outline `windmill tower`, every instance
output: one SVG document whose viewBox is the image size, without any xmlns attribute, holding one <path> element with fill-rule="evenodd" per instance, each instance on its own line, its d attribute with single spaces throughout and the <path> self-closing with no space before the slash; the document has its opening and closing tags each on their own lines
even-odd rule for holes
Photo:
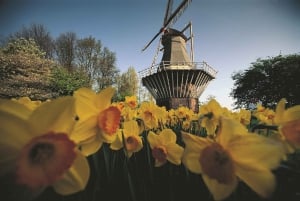
<svg viewBox="0 0 300 201">
<path fill-rule="evenodd" d="M 193 110 L 194 112 L 198 112 L 199 104 L 199 98 L 211 80 L 215 78 L 217 72 L 205 62 L 194 62 L 192 24 L 191 22 L 180 31 L 169 27 L 173 23 L 185 9 L 192 0 L 183 0 L 182 2 L 173 13 L 171 13 L 172 5 L 172 0 L 168 0 L 163 26 L 159 31 L 143 49 L 143 52 L 160 34 L 161 36 L 160 41 L 163 46 L 163 53 L 161 61 L 159 64 L 154 64 L 149 68 L 139 72 L 143 86 L 145 86 L 155 99 L 157 105 L 166 107 L 166 109 L 175 109 L 181 106 L 185 106 Z M 191 51 L 190 49 L 190 56 L 186 48 L 187 42 L 190 42 Z M 189 28 L 189 38 L 183 33 Z"/>
</svg>

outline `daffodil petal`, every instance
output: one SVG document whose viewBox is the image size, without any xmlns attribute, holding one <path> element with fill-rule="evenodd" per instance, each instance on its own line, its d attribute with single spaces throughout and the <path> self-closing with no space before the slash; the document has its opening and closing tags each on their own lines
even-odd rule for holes
<svg viewBox="0 0 300 201">
<path fill-rule="evenodd" d="M 177 139 L 176 135 L 173 130 L 169 129 L 166 129 L 162 130 L 160 134 L 159 133 L 161 141 L 163 144 L 174 143 L 176 142 L 176 137 Z"/>
<path fill-rule="evenodd" d="M 88 88 L 81 88 L 75 91 L 73 96 L 75 97 L 76 101 L 76 111 L 78 114 L 80 118 L 85 119 L 90 117 L 88 116 L 99 113 L 100 109 L 96 107 L 96 100 L 97 96 L 95 92 Z"/>
<path fill-rule="evenodd" d="M 71 133 L 70 138 L 76 142 L 77 143 L 85 140 L 91 138 L 91 137 L 96 135 L 97 131 L 98 128 L 95 126 L 97 123 L 97 116 L 91 116 L 87 119 L 83 120 L 80 118 L 78 122 L 76 123 L 74 128 L 72 132 Z"/>
<path fill-rule="evenodd" d="M 202 175 L 203 180 L 206 185 L 211 193 L 215 201 L 218 201 L 223 200 L 232 194 L 236 188 L 238 184 L 237 178 L 236 178 L 229 184 L 222 184 L 217 181 L 217 180 L 209 178 L 207 175 Z"/>
<path fill-rule="evenodd" d="M 122 148 L 123 146 L 122 134 L 120 130 L 117 134 L 117 136 L 115 140 L 116 141 L 114 141 L 110 144 L 110 148 L 113 150 L 118 150 Z"/>
<path fill-rule="evenodd" d="M 5 111 L 9 113 L 13 114 L 20 117 L 24 119 L 26 119 L 28 118 L 32 111 L 30 110 L 25 106 L 17 102 L 10 100 L 4 99 L 0 99 L 0 109 L 1 111 Z"/>
<path fill-rule="evenodd" d="M 68 171 L 64 174 L 62 178 L 53 184 L 53 187 L 56 192 L 62 195 L 68 195 L 84 190 L 86 186 L 89 179 L 90 172 L 89 165 L 87 160 L 84 156 L 79 153 L 78 153 L 77 157 L 74 162 L 73 164 Z"/>
<path fill-rule="evenodd" d="M 0 111 L 0 136 L 1 134 L 0 140 L 0 144 L 3 145 L 8 145 L 17 148 L 21 148 L 32 138 L 32 134 L 35 132 L 34 128 L 30 125 L 23 119 L 18 116 L 15 115 L 4 111 Z"/>
<path fill-rule="evenodd" d="M 242 180 L 254 191 L 259 195 L 265 198 L 269 197 L 274 191 L 276 186 L 276 181 L 275 177 L 270 170 L 266 169 L 257 168 L 256 165 L 258 164 L 252 164 L 250 167 L 249 164 L 236 163 L 236 175 Z"/>
<path fill-rule="evenodd" d="M 248 132 L 245 126 L 244 126 L 236 120 L 223 117 L 222 119 L 221 117 L 221 124 L 218 135 L 218 141 L 225 149 L 228 147 L 228 143 L 231 142 L 233 137 L 239 135 L 243 135 L 248 134 Z"/>
<path fill-rule="evenodd" d="M 268 169 L 273 169 L 279 166 L 280 162 L 285 158 L 285 149 L 281 143 L 269 138 L 255 134 L 249 134 L 242 136 L 237 136 L 233 138 L 232 142 L 228 144 L 231 155 L 234 161 L 243 163 L 244 164 L 250 164 L 248 165 L 254 164 L 261 167 Z"/>
<path fill-rule="evenodd" d="M 183 147 L 180 146 L 176 144 L 171 143 L 173 144 L 168 144 L 166 147 L 166 148 L 168 151 L 167 156 L 167 160 L 174 164 L 178 165 L 181 164 L 181 158 L 183 154 L 184 150 Z"/>
<path fill-rule="evenodd" d="M 152 131 L 149 131 L 148 135 L 147 136 L 147 141 L 148 141 L 150 146 L 152 149 L 157 146 L 160 145 L 158 137 L 159 136 Z"/>
<path fill-rule="evenodd" d="M 275 119 L 274 119 L 277 124 L 279 124 L 283 121 L 283 117 L 285 109 L 286 99 L 282 98 L 284 99 L 281 99 L 278 103 L 276 107 Z"/>
<path fill-rule="evenodd" d="M 11 170 L 18 155 L 23 146 L 32 138 L 32 133 L 36 133 L 35 132 L 32 127 L 22 118 L 13 114 L 9 113 L 5 111 L 0 111 L 0 148 L 0 175 L 4 174 Z"/>
<path fill-rule="evenodd" d="M 125 137 L 133 135 L 138 136 L 139 134 L 139 128 L 137 122 L 134 120 L 130 120 L 132 121 L 127 121 L 123 123 L 123 128 L 124 126 L 123 132 Z"/>
<path fill-rule="evenodd" d="M 101 111 L 110 106 L 111 104 L 111 100 L 115 92 L 115 89 L 112 87 L 108 87 L 99 92 L 99 94 L 97 94 L 95 101 L 95 106 Z"/>
<path fill-rule="evenodd" d="M 29 118 L 29 120 L 37 129 L 38 134 L 43 134 L 48 132 L 51 131 L 61 132 L 69 134 L 73 128 L 73 127 L 76 122 L 75 118 L 76 118 L 75 108 L 74 103 L 75 105 L 75 99 L 72 97 L 62 97 L 49 102 L 43 104 L 35 110 L 33 112 Z"/>
<path fill-rule="evenodd" d="M 97 152 L 101 147 L 103 143 L 104 142 L 95 136 L 92 137 L 81 143 L 80 144 L 80 149 L 82 154 L 86 156 L 88 156 Z"/>
</svg>

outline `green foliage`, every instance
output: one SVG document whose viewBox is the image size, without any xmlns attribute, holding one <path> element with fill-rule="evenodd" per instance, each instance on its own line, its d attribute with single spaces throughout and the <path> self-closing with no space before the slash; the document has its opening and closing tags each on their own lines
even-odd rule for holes
<svg viewBox="0 0 300 201">
<path fill-rule="evenodd" d="M 138 89 L 138 76 L 134 68 L 135 67 L 129 67 L 127 71 L 121 74 L 118 79 L 118 92 L 117 97 L 114 97 L 114 101 L 121 101 L 125 100 L 125 96 L 132 96 L 137 95 Z"/>
<path fill-rule="evenodd" d="M 231 76 L 234 81 L 234 86 L 231 92 L 231 96 L 236 100 L 235 104 L 237 108 L 240 107 L 249 108 L 251 104 L 255 104 L 261 102 L 263 106 L 265 106 L 273 108 L 276 104 L 281 98 L 286 98 L 289 106 L 300 104 L 300 79 L 299 81 L 300 73 L 300 55 L 295 54 L 284 56 L 280 55 L 272 58 L 264 59 L 259 59 L 255 62 L 245 71 L 236 73 Z"/>
<path fill-rule="evenodd" d="M 66 69 L 61 67 L 57 67 L 53 69 L 51 77 L 51 84 L 52 90 L 56 92 L 61 96 L 68 95 L 72 95 L 74 91 L 81 87 L 90 87 L 89 79 L 87 75 L 81 71 L 77 70 L 70 72 Z"/>
</svg>

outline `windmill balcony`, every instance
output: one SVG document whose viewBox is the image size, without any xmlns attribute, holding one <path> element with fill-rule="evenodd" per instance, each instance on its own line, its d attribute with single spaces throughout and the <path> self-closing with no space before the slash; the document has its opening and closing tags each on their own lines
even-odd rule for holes
<svg viewBox="0 0 300 201">
<path fill-rule="evenodd" d="M 177 108 L 182 105 L 183 106 L 187 106 L 196 112 L 198 109 L 198 99 L 203 92 L 210 81 L 215 78 L 217 71 L 212 68 L 205 62 L 170 62 L 162 61 L 161 63 L 139 72 L 139 73 L 142 78 L 142 83 L 148 90 L 155 99 L 157 104 L 160 106 L 164 106 L 168 109 Z"/>
<path fill-rule="evenodd" d="M 202 70 L 208 74 L 213 78 L 215 78 L 217 73 L 217 71 L 206 63 L 205 61 L 201 62 L 176 62 L 166 61 L 162 61 L 161 63 L 154 65 L 148 68 L 138 72 L 141 77 L 145 77 L 164 70 L 184 70 L 195 69 Z"/>
</svg>

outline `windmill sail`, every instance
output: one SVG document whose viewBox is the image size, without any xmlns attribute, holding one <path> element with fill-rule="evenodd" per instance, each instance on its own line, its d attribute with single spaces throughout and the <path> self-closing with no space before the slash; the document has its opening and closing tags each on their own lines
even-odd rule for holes
<svg viewBox="0 0 300 201">
<path fill-rule="evenodd" d="M 184 0 L 170 16 L 169 15 L 172 5 L 172 0 L 169 0 L 168 2 L 166 11 L 163 25 L 162 27 L 155 35 L 146 45 L 142 50 L 143 51 L 148 48 L 153 41 L 162 33 L 164 32 L 166 28 L 172 24 L 177 21 L 178 17 L 182 14 L 187 7 L 191 1 L 192 0 Z"/>
</svg>

